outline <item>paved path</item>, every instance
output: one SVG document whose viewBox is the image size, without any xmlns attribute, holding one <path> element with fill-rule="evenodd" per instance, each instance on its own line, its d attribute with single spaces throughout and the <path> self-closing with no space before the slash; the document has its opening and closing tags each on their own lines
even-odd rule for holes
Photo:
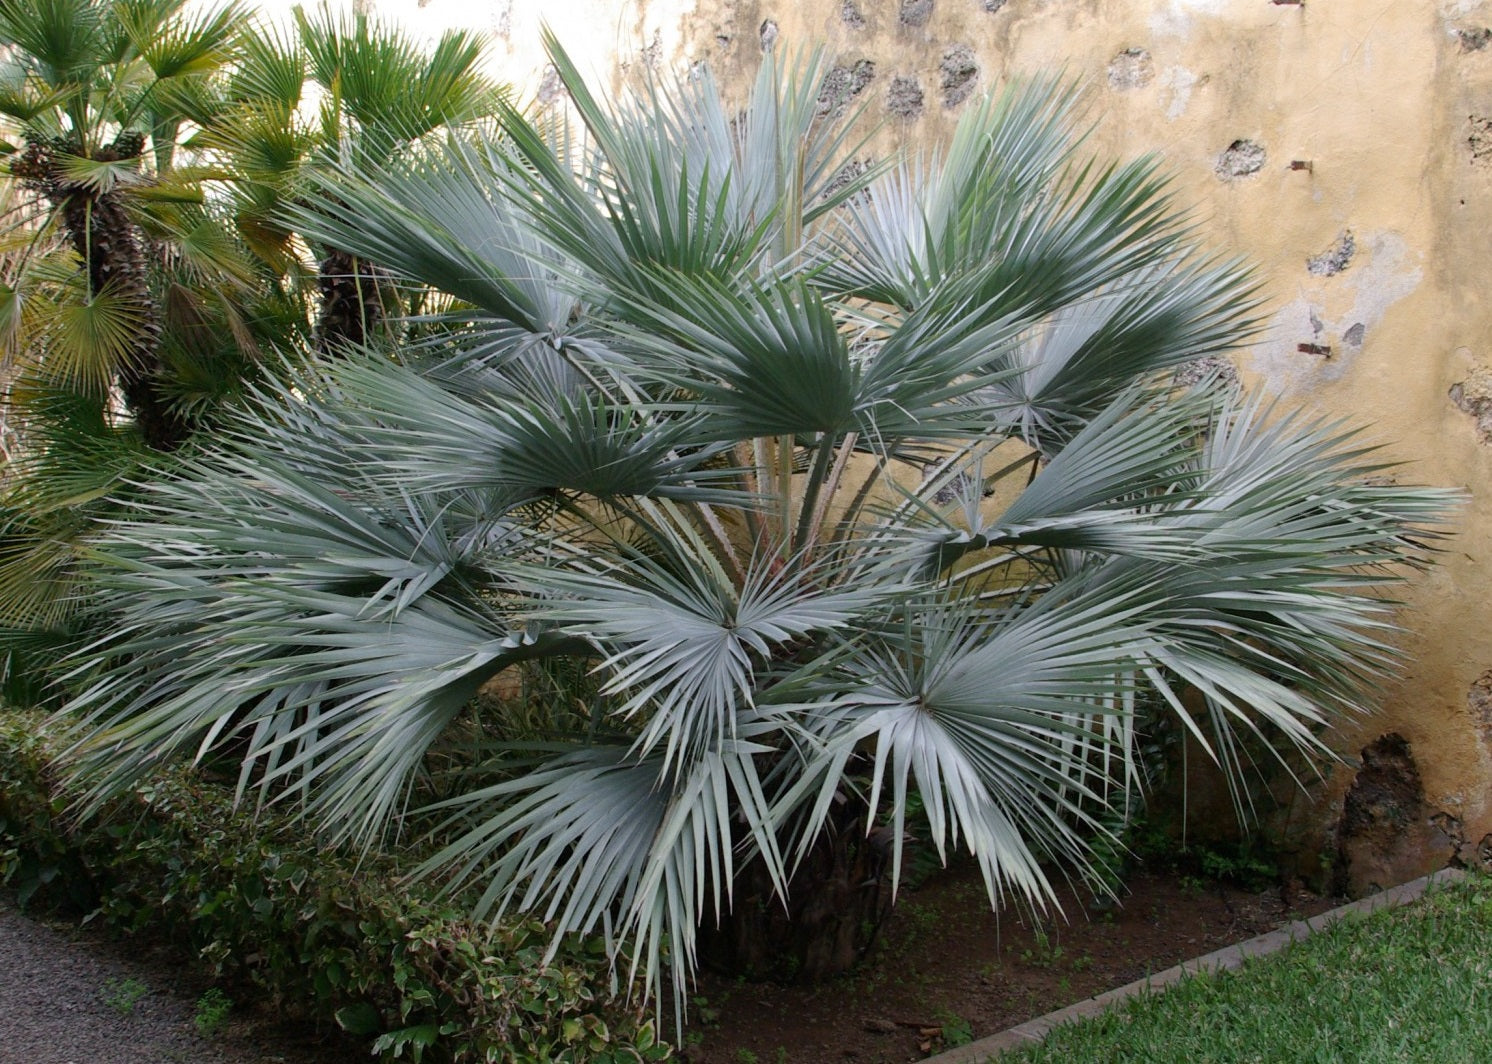
<svg viewBox="0 0 1492 1064">
<path fill-rule="evenodd" d="M 129 944 L 98 943 L 59 931 L 16 912 L 7 899 L 0 899 L 0 1064 L 301 1064 L 345 1058 L 319 1055 L 314 1050 L 294 1045 L 275 1047 L 257 1045 L 243 1022 L 235 1020 L 211 1038 L 200 1037 L 194 1025 L 197 998 L 172 969 L 157 962 L 123 956 Z M 140 998 L 126 1011 L 120 985 L 131 979 Z"/>
</svg>

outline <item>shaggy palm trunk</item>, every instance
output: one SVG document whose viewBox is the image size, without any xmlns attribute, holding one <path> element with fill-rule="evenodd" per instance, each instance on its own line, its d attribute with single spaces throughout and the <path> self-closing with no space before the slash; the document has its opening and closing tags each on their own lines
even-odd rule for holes
<svg viewBox="0 0 1492 1064">
<path fill-rule="evenodd" d="M 371 263 L 334 248 L 319 263 L 320 308 L 316 336 L 317 348 L 325 353 L 334 353 L 349 346 L 362 346 L 380 329 L 384 320 L 383 297 L 390 284 L 387 273 Z"/>
<path fill-rule="evenodd" d="M 126 405 L 151 448 L 174 451 L 189 435 L 189 425 L 172 411 L 160 387 L 161 363 L 159 353 L 161 330 L 159 310 L 150 289 L 143 235 L 131 219 L 118 188 L 101 192 L 68 178 L 61 160 L 83 154 L 78 143 L 55 139 L 31 141 L 11 170 L 26 186 L 45 195 L 59 212 L 65 233 L 86 267 L 90 296 L 108 291 L 133 310 L 128 351 L 117 369 L 117 380 Z M 137 158 L 144 149 L 144 136 L 126 131 L 94 155 L 97 160 L 114 161 Z"/>
<path fill-rule="evenodd" d="M 887 829 L 877 827 L 867 835 L 864 810 L 841 795 L 826 827 L 791 878 L 786 904 L 774 889 L 762 863 L 755 859 L 737 873 L 731 911 L 716 921 L 707 918 L 699 933 L 700 963 L 726 975 L 791 982 L 817 982 L 848 971 L 866 954 L 891 906 L 889 871 L 890 837 Z"/>
</svg>

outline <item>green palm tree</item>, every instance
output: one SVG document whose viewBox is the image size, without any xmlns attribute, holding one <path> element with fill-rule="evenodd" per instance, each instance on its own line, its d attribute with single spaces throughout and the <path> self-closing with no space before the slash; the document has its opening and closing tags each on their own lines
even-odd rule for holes
<svg viewBox="0 0 1492 1064">
<path fill-rule="evenodd" d="M 584 132 L 506 112 L 500 137 L 459 142 L 372 175 L 345 171 L 303 198 L 293 221 L 308 235 L 452 297 L 444 330 L 393 359 L 352 355 L 286 374 L 220 447 L 149 490 L 141 516 L 99 537 L 96 601 L 108 603 L 108 635 L 76 664 L 77 771 L 107 796 L 162 759 L 233 750 L 243 791 L 294 803 L 332 838 L 374 844 L 420 792 L 431 748 L 478 725 L 499 742 L 441 791 L 444 847 L 425 870 L 477 890 L 479 911 L 530 910 L 563 932 L 605 930 L 652 987 L 670 970 L 677 992 L 704 950 L 728 957 L 749 931 L 778 933 L 814 975 L 841 961 L 882 866 L 894 892 L 914 795 L 932 847 L 973 852 L 991 894 L 1051 903 L 1053 868 L 1100 876 L 1094 841 L 1137 776 L 1137 700 L 1158 699 L 1237 782 L 1246 738 L 1323 755 L 1322 726 L 1364 706 L 1363 684 L 1391 662 L 1392 606 L 1379 589 L 1401 576 L 1451 498 L 1371 478 L 1381 463 L 1350 429 L 1281 412 L 1219 383 L 1176 387 L 1175 368 L 1237 347 L 1254 332 L 1258 302 L 1248 270 L 1200 254 L 1153 161 L 1102 167 L 1076 157 L 1072 92 L 1041 80 L 969 107 L 947 149 L 855 174 L 853 129 L 817 108 L 822 63 L 767 60 L 743 112 L 726 105 L 706 72 L 605 105 L 550 42 Z M 502 670 L 554 668 L 567 661 L 595 679 L 538 707 L 472 700 Z"/>
<path fill-rule="evenodd" d="M 313 16 L 296 7 L 296 34 L 255 27 L 243 36 L 241 56 L 228 89 L 228 102 L 202 140 L 223 160 L 233 177 L 234 210 L 241 235 L 263 258 L 288 274 L 296 274 L 295 237 L 283 214 L 309 176 L 337 166 L 357 171 L 374 171 L 433 132 L 453 130 L 492 118 L 506 91 L 481 73 L 483 45 L 477 34 L 450 30 L 431 48 L 424 48 L 398 29 L 363 15 L 343 16 L 324 9 Z M 317 246 L 315 344 L 328 352 L 377 340 L 393 293 L 386 274 L 375 264 L 332 246 Z M 318 104 L 313 118 L 302 105 L 308 87 L 314 87 Z"/>
<path fill-rule="evenodd" d="M 213 173 L 189 142 L 215 113 L 218 80 L 232 60 L 239 5 L 189 11 L 183 0 L 0 0 L 0 127 L 18 142 L 0 145 L 5 162 L 0 179 L 0 350 L 4 356 L 3 415 L 9 441 L 0 489 L 0 659 L 13 696 L 41 694 L 35 665 L 71 636 L 80 544 L 100 519 L 118 510 L 110 495 L 184 442 L 241 384 L 274 317 L 258 299 L 259 279 L 250 253 L 230 236 L 203 186 Z"/>
<path fill-rule="evenodd" d="M 432 130 L 491 113 L 498 93 L 476 70 L 481 46 L 470 34 L 449 34 L 429 52 L 364 19 L 300 18 L 299 33 L 284 34 L 259 26 L 236 4 L 194 14 L 173 0 L 0 0 L 0 41 L 11 49 L 0 77 L 0 108 L 25 142 L 10 152 L 6 226 L 0 241 L 0 332 L 10 368 L 4 413 L 14 439 L 0 505 L 0 648 L 9 648 L 12 676 L 28 676 L 14 652 L 73 635 L 80 544 L 98 522 L 118 512 L 118 488 L 184 444 L 191 433 L 216 428 L 220 412 L 255 386 L 262 358 L 361 341 L 388 291 L 367 263 L 332 264 L 321 276 L 300 261 L 298 238 L 279 221 L 280 208 L 305 173 L 334 163 L 374 166 Z M 314 78 L 324 96 L 318 117 L 299 114 L 306 86 Z"/>
<path fill-rule="evenodd" d="M 206 268 L 222 289 L 248 283 L 250 267 L 238 250 L 220 238 L 200 187 L 201 172 L 176 166 L 183 136 L 211 114 L 212 82 L 231 57 L 235 24 L 245 13 L 236 3 L 189 14 L 184 0 L 0 0 L 0 45 L 7 50 L 0 72 L 0 113 L 19 128 L 24 144 L 9 147 L 8 173 L 22 192 L 8 221 L 7 265 L 0 324 L 14 345 L 24 344 L 34 377 L 103 398 L 116 386 L 147 445 L 165 451 L 181 445 L 191 426 L 170 398 L 162 344 L 169 308 L 155 276 L 163 264 L 151 248 L 167 242 L 186 271 Z M 78 263 L 77 274 L 48 268 L 62 248 Z"/>
</svg>

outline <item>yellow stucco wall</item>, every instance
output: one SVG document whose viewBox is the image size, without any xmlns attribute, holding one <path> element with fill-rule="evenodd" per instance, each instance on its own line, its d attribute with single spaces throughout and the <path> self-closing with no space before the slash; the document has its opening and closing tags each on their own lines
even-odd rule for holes
<svg viewBox="0 0 1492 1064">
<path fill-rule="evenodd" d="M 1013 76 L 1062 69 L 1085 85 L 1088 115 L 1099 123 L 1090 146 L 1106 156 L 1159 152 L 1176 175 L 1180 200 L 1195 205 L 1211 244 L 1257 263 L 1273 308 L 1266 338 L 1235 359 L 1245 378 L 1290 404 L 1354 417 L 1406 465 L 1401 480 L 1466 487 L 1471 496 L 1438 567 L 1407 589 L 1405 666 L 1381 692 L 1375 714 L 1342 730 L 1339 747 L 1350 755 L 1390 731 L 1409 740 L 1423 781 L 1426 815 L 1440 811 L 1460 822 L 1462 858 L 1471 860 L 1484 837 L 1492 851 L 1492 682 L 1475 684 L 1492 666 L 1492 631 L 1485 608 L 1492 588 L 1492 301 L 1485 300 L 1492 260 L 1492 0 L 935 0 L 378 0 L 366 5 L 427 30 L 460 23 L 491 31 L 500 74 L 535 91 L 544 76 L 536 26 L 546 18 L 586 69 L 602 71 L 706 59 L 725 84 L 739 86 L 760 59 L 765 39 L 780 48 L 824 43 L 849 73 L 872 117 L 885 119 L 876 150 L 948 136 L 966 91 L 997 87 Z M 1315 791 L 1318 840 L 1326 841 L 1354 772 L 1343 767 Z M 1449 838 L 1423 865 L 1445 863 Z"/>
<path fill-rule="evenodd" d="M 1236 360 L 1245 378 L 1289 404 L 1357 418 L 1405 465 L 1400 479 L 1468 488 L 1471 497 L 1437 569 L 1407 590 L 1405 666 L 1381 692 L 1375 714 L 1342 730 L 1339 748 L 1351 755 L 1382 734 L 1397 732 L 1410 742 L 1425 792 L 1421 818 L 1443 812 L 1439 826 L 1405 830 L 1407 852 L 1399 874 L 1443 864 L 1460 836 L 1466 861 L 1492 831 L 1492 718 L 1473 683 L 1492 666 L 1492 625 L 1488 624 L 1492 438 L 1492 303 L 1484 298 L 1492 271 L 1492 89 L 1492 3 L 1421 0 L 1313 0 L 1291 5 L 1258 0 L 787 0 L 702 0 L 698 12 L 663 15 L 652 31 L 679 38 L 685 57 L 707 59 L 724 82 L 737 84 L 759 59 L 764 35 L 780 47 L 822 42 L 865 84 L 857 99 L 886 122 L 881 147 L 948 136 L 973 64 L 975 89 L 995 88 L 1014 76 L 1062 69 L 1085 85 L 1095 151 L 1119 157 L 1158 152 L 1175 173 L 1181 202 L 1195 204 L 1210 243 L 1257 263 L 1273 306 L 1268 334 Z M 1354 772 L 1344 766 L 1320 788 L 1308 819 L 1326 844 Z M 914 83 L 922 95 L 921 113 L 908 118 Z M 1329 355 L 1301 352 L 1301 344 L 1330 349 Z"/>
</svg>

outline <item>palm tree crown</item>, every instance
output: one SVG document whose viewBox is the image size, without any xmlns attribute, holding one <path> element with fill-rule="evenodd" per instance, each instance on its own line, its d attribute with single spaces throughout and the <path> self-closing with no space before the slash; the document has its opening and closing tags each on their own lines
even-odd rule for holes
<svg viewBox="0 0 1492 1064">
<path fill-rule="evenodd" d="M 1242 737 L 1320 750 L 1319 725 L 1361 704 L 1361 683 L 1389 661 L 1390 604 L 1377 594 L 1447 503 L 1442 493 L 1384 485 L 1349 429 L 1279 413 L 1219 383 L 1176 387 L 1174 368 L 1239 346 L 1253 331 L 1257 301 L 1246 269 L 1200 255 L 1152 160 L 1105 168 L 1076 159 L 1073 92 L 1041 80 L 970 106 L 945 152 L 859 168 L 851 128 L 818 105 L 822 64 L 768 59 L 739 114 L 702 71 L 607 106 L 549 44 L 584 130 L 507 111 L 498 136 L 461 141 L 370 175 L 342 171 L 292 212 L 305 233 L 449 295 L 451 308 L 399 357 L 346 355 L 282 374 L 223 444 L 150 492 L 137 517 L 100 537 L 98 583 L 111 628 L 78 665 L 79 767 L 107 795 L 162 757 L 230 748 L 243 759 L 241 787 L 293 800 L 336 838 L 376 840 L 418 787 L 432 746 L 471 727 L 473 696 L 500 671 L 575 661 L 595 679 L 537 707 L 486 703 L 477 721 L 497 744 L 443 801 L 447 845 L 428 867 L 479 885 L 482 910 L 534 910 L 562 931 L 606 929 L 653 981 L 671 967 L 677 988 L 695 961 L 699 926 L 725 911 L 750 868 L 782 898 L 811 888 L 794 874 L 855 809 L 858 839 L 877 831 L 895 884 L 910 795 L 919 794 L 932 844 L 974 853 L 992 894 L 1050 899 L 1049 861 L 1091 871 L 1107 805 L 1135 780 L 1137 699 L 1159 698 L 1236 779 Z"/>
</svg>

